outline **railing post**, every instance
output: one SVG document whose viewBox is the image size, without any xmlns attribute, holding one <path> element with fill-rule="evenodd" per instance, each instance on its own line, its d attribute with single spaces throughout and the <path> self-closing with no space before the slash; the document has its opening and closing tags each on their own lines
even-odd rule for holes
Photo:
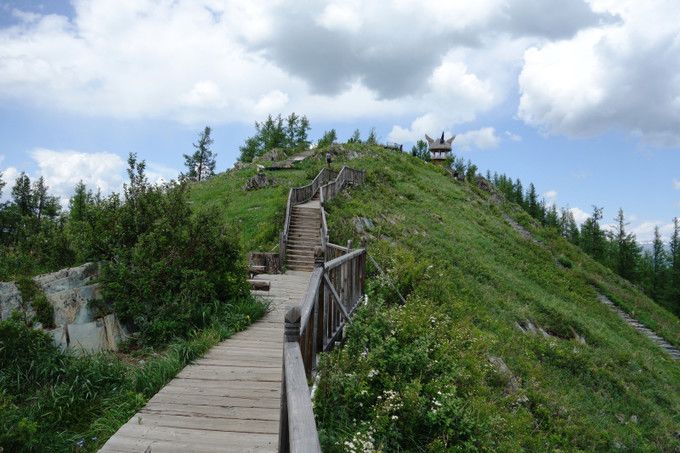
<svg viewBox="0 0 680 453">
<path fill-rule="evenodd" d="M 283 354 L 282 378 L 281 395 L 281 406 L 279 432 L 279 446 L 278 451 L 282 453 L 289 453 L 289 426 L 287 400 L 286 385 L 286 371 L 285 354 Z M 301 315 L 299 307 L 293 307 L 285 314 L 284 333 L 284 351 L 286 342 L 299 342 L 300 332 L 300 323 Z"/>
<path fill-rule="evenodd" d="M 312 345 L 312 364 L 311 368 L 312 370 L 316 369 L 317 361 L 317 352 L 322 351 L 323 349 L 322 333 L 323 323 L 323 310 L 322 301 L 324 289 L 323 276 L 323 268 L 325 260 L 325 252 L 323 247 L 315 247 L 315 268 L 318 269 L 320 268 L 322 273 L 318 290 L 318 294 L 314 302 L 313 317 Z"/>
</svg>

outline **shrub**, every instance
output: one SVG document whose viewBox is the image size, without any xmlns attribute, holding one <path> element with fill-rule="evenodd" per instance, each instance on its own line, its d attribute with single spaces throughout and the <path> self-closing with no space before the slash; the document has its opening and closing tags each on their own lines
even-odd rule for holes
<svg viewBox="0 0 680 453">
<path fill-rule="evenodd" d="M 149 228 L 138 236 L 135 243 L 129 248 L 121 249 L 118 258 L 104 266 L 101 278 L 103 298 L 113 306 L 120 319 L 140 333 L 141 343 L 155 345 L 164 344 L 176 337 L 184 337 L 194 329 L 204 327 L 227 314 L 233 302 L 250 296 L 245 279 L 245 264 L 242 260 L 237 238 L 228 232 L 215 211 L 207 211 L 193 215 L 186 199 L 186 184 L 171 186 L 164 195 L 152 197 L 158 204 L 159 216 Z"/>
<path fill-rule="evenodd" d="M 33 279 L 22 275 L 17 281 L 17 285 L 21 293 L 24 304 L 30 304 L 35 312 L 36 320 L 42 324 L 46 328 L 50 328 L 54 327 L 54 310 L 44 293 L 38 286 Z"/>
</svg>

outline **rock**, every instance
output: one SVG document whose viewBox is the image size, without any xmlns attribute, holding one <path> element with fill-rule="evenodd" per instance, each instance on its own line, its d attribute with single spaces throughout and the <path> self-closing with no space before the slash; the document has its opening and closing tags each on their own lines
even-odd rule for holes
<svg viewBox="0 0 680 453">
<path fill-rule="evenodd" d="M 60 326 L 56 328 L 45 332 L 52 337 L 54 344 L 62 350 L 66 350 L 68 347 L 68 337 L 66 329 L 66 326 Z"/>
<path fill-rule="evenodd" d="M 492 190 L 492 184 L 485 178 L 481 176 L 477 176 L 476 179 L 477 186 L 482 190 L 489 192 L 493 191 Z"/>
<path fill-rule="evenodd" d="M 508 395 L 517 393 L 521 388 L 521 379 L 513 374 L 509 368 L 505 363 L 502 358 L 493 356 L 488 357 L 489 362 L 493 365 L 497 372 L 507 379 L 507 382 L 504 391 Z"/>
<path fill-rule="evenodd" d="M 22 297 L 18 288 L 14 282 L 2 282 L 0 285 L 0 320 L 8 319 L 14 311 L 22 310 Z"/>
<path fill-rule="evenodd" d="M 354 226 L 357 233 L 361 234 L 365 232 L 374 228 L 374 225 L 371 219 L 364 217 L 355 217 L 353 220 Z"/>
<path fill-rule="evenodd" d="M 286 153 L 282 149 L 278 148 L 274 148 L 253 160 L 256 162 L 273 162 L 282 160 L 287 158 Z"/>
<path fill-rule="evenodd" d="M 100 319 L 95 321 L 83 324 L 71 324 L 66 326 L 68 337 L 68 342 L 69 348 L 75 352 L 86 354 L 94 353 L 107 349 L 108 343 L 103 320 Z"/>
<path fill-rule="evenodd" d="M 107 345 L 107 349 L 113 351 L 118 351 L 118 345 L 121 341 L 126 340 L 128 336 L 126 332 L 121 325 L 117 318 L 115 314 L 109 314 L 103 318 L 106 336 Z"/>
<path fill-rule="evenodd" d="M 99 266 L 95 263 L 87 263 L 77 267 L 63 269 L 54 273 L 39 275 L 33 279 L 43 291 L 54 310 L 54 324 L 61 325 L 77 323 L 79 324 L 92 322 L 95 316 L 90 307 L 90 302 L 101 298 L 99 285 L 91 282 L 98 276 Z"/>
<path fill-rule="evenodd" d="M 275 181 L 271 178 L 269 178 L 264 172 L 258 173 L 247 181 L 242 190 L 250 191 L 248 190 L 255 190 L 266 187 L 273 186 Z"/>
</svg>

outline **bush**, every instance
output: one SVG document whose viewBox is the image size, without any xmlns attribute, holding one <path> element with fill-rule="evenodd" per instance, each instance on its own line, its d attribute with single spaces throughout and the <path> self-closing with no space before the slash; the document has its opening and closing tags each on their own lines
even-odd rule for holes
<svg viewBox="0 0 680 453">
<path fill-rule="evenodd" d="M 23 303 L 27 305 L 30 304 L 35 312 L 36 320 L 41 323 L 44 328 L 54 328 L 54 310 L 43 291 L 38 286 L 33 279 L 23 276 L 17 280 L 17 284 L 22 296 Z"/>
<path fill-rule="evenodd" d="M 215 211 L 192 214 L 186 198 L 186 184 L 169 187 L 163 196 L 153 195 L 159 216 L 149 228 L 138 236 L 135 243 L 129 248 L 121 249 L 118 258 L 104 266 L 101 278 L 104 300 L 113 306 L 118 316 L 140 334 L 142 344 L 157 345 L 164 344 L 175 338 L 185 337 L 192 330 L 203 327 L 228 314 L 233 302 L 250 297 L 245 277 L 245 264 L 242 260 L 237 238 L 228 232 Z"/>
</svg>

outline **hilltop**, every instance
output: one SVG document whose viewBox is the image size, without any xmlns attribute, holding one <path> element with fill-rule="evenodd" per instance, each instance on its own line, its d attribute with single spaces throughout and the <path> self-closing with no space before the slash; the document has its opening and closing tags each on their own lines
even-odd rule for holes
<svg viewBox="0 0 680 453">
<path fill-rule="evenodd" d="M 631 327 L 599 300 L 603 295 L 676 347 L 680 346 L 680 321 L 627 282 L 596 262 L 552 230 L 539 226 L 518 206 L 508 201 L 483 180 L 457 181 L 444 170 L 409 155 L 372 146 L 353 144 L 339 146 L 334 166 L 347 165 L 367 170 L 366 184 L 343 194 L 327 206 L 332 242 L 367 239 L 369 252 L 387 272 L 387 278 L 372 268 L 367 302 L 348 329 L 346 346 L 324 357 L 314 408 L 325 449 L 342 451 L 371 446 L 384 451 L 419 451 L 455 448 L 513 450 L 680 450 L 680 366 L 667 353 Z M 257 171 L 255 165 L 227 172 L 192 188 L 191 197 L 196 207 L 215 206 L 230 221 L 240 225 L 243 250 L 270 250 L 277 245 L 288 188 L 309 182 L 322 166 L 323 151 L 298 164 L 294 170 L 267 171 L 275 185 L 250 192 L 241 188 Z M 386 279 L 395 283 L 407 302 L 403 307 Z"/>
</svg>

